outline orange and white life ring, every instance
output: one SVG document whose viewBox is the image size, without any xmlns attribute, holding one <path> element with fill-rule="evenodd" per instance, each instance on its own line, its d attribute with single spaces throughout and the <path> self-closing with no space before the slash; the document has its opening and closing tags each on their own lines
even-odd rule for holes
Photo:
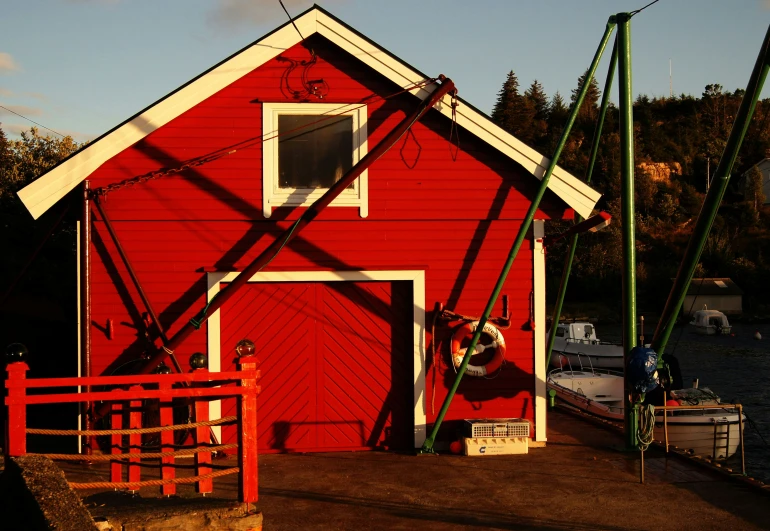
<svg viewBox="0 0 770 531">
<path fill-rule="evenodd" d="M 482 332 L 492 338 L 493 342 L 485 346 L 479 342 L 476 346 L 472 355 L 477 355 L 489 349 L 495 348 L 495 354 L 490 361 L 484 365 L 467 365 L 466 373 L 472 376 L 482 377 L 493 373 L 501 367 L 505 359 L 506 346 L 504 338 L 500 330 L 488 321 L 483 327 Z M 473 321 L 460 326 L 454 333 L 451 342 L 452 359 L 455 368 L 459 368 L 465 355 L 467 349 L 461 347 L 463 339 L 471 339 L 476 331 L 478 326 L 478 321 Z"/>
</svg>

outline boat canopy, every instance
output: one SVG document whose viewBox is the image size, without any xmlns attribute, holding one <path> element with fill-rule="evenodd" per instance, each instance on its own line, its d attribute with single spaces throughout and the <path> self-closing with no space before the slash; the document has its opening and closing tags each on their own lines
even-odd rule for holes
<svg viewBox="0 0 770 531">
<path fill-rule="evenodd" d="M 724 328 L 730 326 L 727 317 L 721 311 L 715 310 L 700 310 L 695 312 L 693 322 L 696 326 L 704 326 L 702 327 L 712 326 Z"/>
</svg>

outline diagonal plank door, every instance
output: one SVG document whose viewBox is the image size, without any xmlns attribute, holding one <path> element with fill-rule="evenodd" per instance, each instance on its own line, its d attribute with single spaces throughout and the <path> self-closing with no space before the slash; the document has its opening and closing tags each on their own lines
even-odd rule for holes
<svg viewBox="0 0 770 531">
<path fill-rule="evenodd" d="M 241 339 L 249 337 L 257 346 L 262 391 L 258 403 L 259 446 L 261 452 L 350 450 L 383 447 L 403 449 L 411 448 L 413 430 L 412 383 L 412 303 L 411 284 L 406 282 L 366 282 L 290 283 L 251 283 L 222 309 L 221 332 L 222 371 L 234 369 L 234 346 Z M 223 442 L 235 442 L 235 430 L 223 429 Z M 223 415 L 234 414 L 234 402 L 223 404 Z"/>
</svg>

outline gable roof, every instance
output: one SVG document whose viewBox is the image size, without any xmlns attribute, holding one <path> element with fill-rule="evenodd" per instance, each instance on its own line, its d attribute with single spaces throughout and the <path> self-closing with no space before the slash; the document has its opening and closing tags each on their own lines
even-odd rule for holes
<svg viewBox="0 0 770 531">
<path fill-rule="evenodd" d="M 687 293 L 688 296 L 708 296 L 723 295 L 727 296 L 742 295 L 743 291 L 729 278 L 693 278 L 688 288 Z"/>
<path fill-rule="evenodd" d="M 226 59 L 101 136 L 63 161 L 18 192 L 19 197 L 35 219 L 40 216 L 105 162 L 178 116 L 301 41 L 298 31 L 288 22 Z M 429 77 L 394 56 L 320 7 L 314 6 L 293 20 L 305 38 L 315 34 L 321 35 L 399 86 L 410 87 Z M 550 160 L 538 153 L 492 122 L 488 116 L 461 99 L 462 104 L 456 110 L 456 123 L 508 157 L 541 180 Z M 550 189 L 581 216 L 588 217 L 601 195 L 557 165 L 548 184 Z M 434 108 L 451 119 L 452 113 L 449 96 L 445 96 Z M 423 100 L 436 86 L 435 85 L 410 89 L 411 93 Z"/>
</svg>

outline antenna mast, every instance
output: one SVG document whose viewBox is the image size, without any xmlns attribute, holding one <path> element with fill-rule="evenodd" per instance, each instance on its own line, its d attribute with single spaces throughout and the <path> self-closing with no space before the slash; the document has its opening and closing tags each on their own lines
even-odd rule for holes
<svg viewBox="0 0 770 531">
<path fill-rule="evenodd" d="M 671 98 L 673 97 L 673 93 L 672 86 L 673 88 L 672 81 L 672 61 L 670 57 L 669 62 L 669 86 L 670 92 L 669 97 Z"/>
</svg>

